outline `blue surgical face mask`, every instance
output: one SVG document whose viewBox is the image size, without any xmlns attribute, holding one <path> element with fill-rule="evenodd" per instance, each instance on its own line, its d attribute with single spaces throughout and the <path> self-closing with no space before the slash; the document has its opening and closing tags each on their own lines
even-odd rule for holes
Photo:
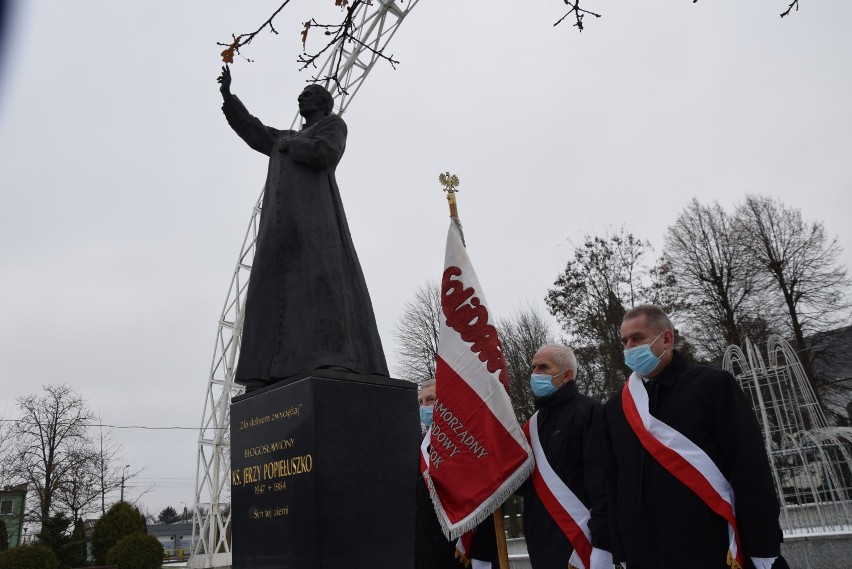
<svg viewBox="0 0 852 569">
<path fill-rule="evenodd" d="M 624 350 L 624 354 L 625 364 L 636 373 L 642 376 L 646 376 L 657 368 L 665 351 L 658 356 L 654 355 L 650 347 L 663 335 L 662 331 L 652 342 L 629 348 Z"/>
<path fill-rule="evenodd" d="M 545 374 L 532 374 L 530 378 L 530 383 L 533 394 L 538 399 L 546 397 L 556 392 L 558 388 L 552 384 L 552 378 L 562 374 L 557 374 L 553 376 Z"/>
<path fill-rule="evenodd" d="M 432 423 L 433 419 L 433 406 L 420 406 L 419 408 L 420 420 L 426 427 L 430 427 Z"/>
</svg>

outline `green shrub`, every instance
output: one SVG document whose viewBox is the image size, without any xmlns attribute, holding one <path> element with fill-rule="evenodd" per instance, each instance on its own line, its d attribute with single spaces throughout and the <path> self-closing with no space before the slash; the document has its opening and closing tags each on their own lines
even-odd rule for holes
<svg viewBox="0 0 852 569">
<path fill-rule="evenodd" d="M 41 544 L 32 544 L 13 548 L 0 553 L 0 569 L 57 569 L 59 565 L 57 558 L 50 548 Z"/>
<path fill-rule="evenodd" d="M 137 533 L 148 534 L 144 518 L 138 510 L 125 502 L 117 502 L 96 523 L 93 531 L 92 542 L 92 552 L 95 558 L 96 565 L 106 565 L 108 551 L 123 538 L 131 534 Z"/>
<path fill-rule="evenodd" d="M 155 537 L 140 533 L 135 533 L 125 537 L 109 550 L 107 557 L 107 564 L 117 565 L 121 569 L 160 569 L 163 562 L 163 549 L 161 544 Z"/>
</svg>

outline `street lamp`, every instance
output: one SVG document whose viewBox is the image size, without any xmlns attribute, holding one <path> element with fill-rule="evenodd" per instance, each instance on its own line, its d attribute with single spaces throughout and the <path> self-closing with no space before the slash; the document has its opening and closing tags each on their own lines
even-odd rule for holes
<svg viewBox="0 0 852 569">
<path fill-rule="evenodd" d="M 120 501 L 124 502 L 124 497 L 125 477 L 126 469 L 130 467 L 130 465 L 129 464 L 124 467 L 122 471 L 121 486 L 120 497 Z"/>
</svg>

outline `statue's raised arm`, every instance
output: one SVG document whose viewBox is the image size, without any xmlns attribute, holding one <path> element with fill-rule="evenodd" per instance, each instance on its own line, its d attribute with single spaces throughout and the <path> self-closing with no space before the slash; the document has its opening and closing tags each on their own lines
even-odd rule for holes
<svg viewBox="0 0 852 569">
<path fill-rule="evenodd" d="M 228 66 L 224 66 L 220 75 L 217 79 L 223 99 L 222 110 L 230 126 L 252 149 L 269 156 L 283 133 L 279 130 L 265 125 L 258 119 L 250 114 L 239 98 L 230 92 L 231 78 L 231 73 Z"/>
</svg>

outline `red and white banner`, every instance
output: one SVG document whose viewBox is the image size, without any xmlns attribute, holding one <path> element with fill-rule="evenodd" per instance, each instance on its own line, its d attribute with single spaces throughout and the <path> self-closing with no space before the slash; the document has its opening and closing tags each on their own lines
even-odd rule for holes
<svg viewBox="0 0 852 569">
<path fill-rule="evenodd" d="M 626 419 L 648 453 L 669 472 L 688 487 L 717 514 L 724 518 L 728 523 L 729 542 L 728 565 L 732 567 L 745 567 L 739 544 L 739 538 L 734 507 L 734 492 L 730 484 L 709 456 L 699 447 L 685 436 L 670 426 L 650 415 L 648 401 L 648 395 L 638 374 L 632 373 L 622 392 L 622 404 Z"/>
<path fill-rule="evenodd" d="M 424 478 L 428 484 L 439 522 L 448 538 L 455 539 L 485 519 L 513 493 L 529 475 L 534 466 L 531 449 L 516 419 L 506 388 L 508 375 L 501 345 L 480 286 L 455 223 L 451 222 L 447 240 L 444 271 L 441 286 L 442 317 L 436 370 L 436 400 L 429 435 L 429 447 L 423 449 L 428 459 L 422 461 Z"/>
</svg>

